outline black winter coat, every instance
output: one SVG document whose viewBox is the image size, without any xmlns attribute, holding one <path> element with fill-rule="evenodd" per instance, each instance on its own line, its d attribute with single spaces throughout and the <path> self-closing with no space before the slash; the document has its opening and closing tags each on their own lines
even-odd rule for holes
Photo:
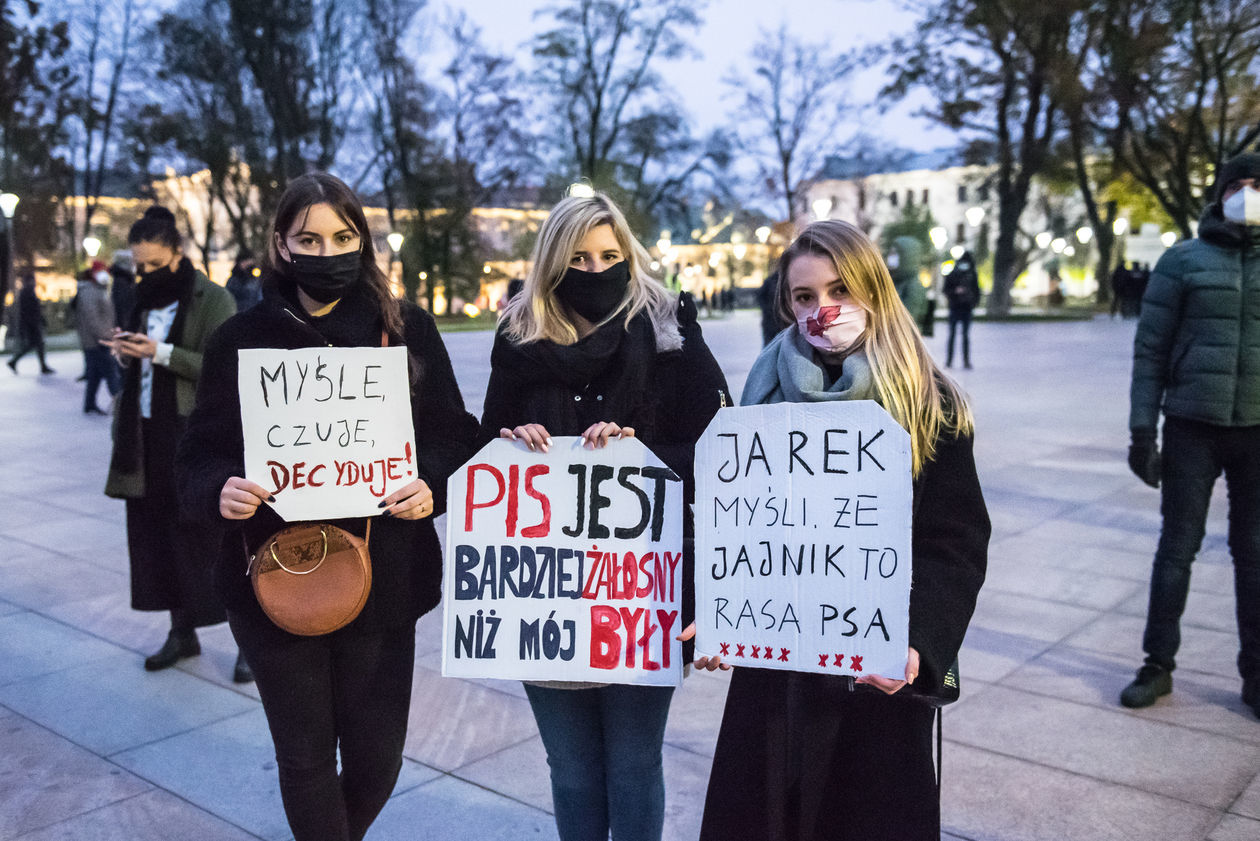
<svg viewBox="0 0 1260 841">
<path fill-rule="evenodd" d="M 657 352 L 648 317 L 639 314 L 626 330 L 620 317 L 571 346 L 559 346 L 547 341 L 518 346 L 500 332 L 495 340 L 481 426 L 483 442 L 497 437 L 500 429 L 531 423 L 542 424 L 552 436 L 579 435 L 594 423 L 604 421 L 635 428 L 635 436 L 684 480 L 684 503 L 694 502 L 694 445 L 720 407 L 733 404 L 722 371 L 702 338 L 696 306 L 688 293 L 680 295 L 676 315 L 684 343 L 680 350 Z M 684 552 L 683 628 L 694 619 L 694 552 Z M 689 506 L 684 519 L 686 538 L 693 536 Z M 684 663 L 690 659 L 692 644 L 684 646 Z"/>
<path fill-rule="evenodd" d="M 259 305 L 228 320 L 213 336 L 205 353 L 196 406 L 179 449 L 175 473 L 185 517 L 225 527 L 226 533 L 217 569 L 218 588 L 228 609 L 263 616 L 247 579 L 245 543 L 255 548 L 286 523 L 263 504 L 254 517 L 244 521 L 225 521 L 218 512 L 219 492 L 228 478 L 244 475 L 237 350 L 249 348 L 279 348 L 380 346 L 382 323 L 377 306 L 361 285 L 351 292 L 328 315 L 313 319 L 294 300 L 290 286 L 288 295 L 270 288 Z M 439 603 L 441 590 L 441 550 L 432 519 L 445 511 L 447 478 L 475 452 L 477 429 L 475 417 L 466 412 L 447 353 L 431 316 L 413 305 L 403 303 L 403 343 L 419 373 L 411 394 L 418 474 L 433 489 L 434 515 L 416 522 L 380 517 L 373 525 L 369 547 L 373 566 L 373 584 L 367 603 L 353 625 L 361 627 L 399 626 L 413 621 Z M 365 531 L 363 518 L 335 522 L 360 536 Z"/>
</svg>

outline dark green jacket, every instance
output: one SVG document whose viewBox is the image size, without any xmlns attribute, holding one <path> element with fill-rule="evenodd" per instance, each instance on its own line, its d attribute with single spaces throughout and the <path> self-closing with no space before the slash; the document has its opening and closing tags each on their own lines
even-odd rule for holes
<svg viewBox="0 0 1260 841">
<path fill-rule="evenodd" d="M 183 420 L 191 414 L 196 401 L 197 385 L 201 372 L 203 351 L 210 336 L 220 325 L 235 313 L 235 301 L 224 288 L 211 282 L 201 272 L 197 272 L 191 306 L 186 318 L 180 343 L 173 348 L 168 369 L 176 378 L 176 407 L 178 416 Z M 143 464 L 135 474 L 112 469 L 107 478 L 105 494 L 117 498 L 139 498 L 145 494 Z M 118 423 L 119 414 L 115 410 L 114 423 Z"/>
<path fill-rule="evenodd" d="M 893 250 L 898 256 L 898 267 L 890 271 L 898 295 L 916 322 L 921 321 L 926 310 L 927 302 L 926 291 L 920 281 L 920 272 L 923 262 L 923 250 L 919 242 L 912 237 L 904 236 L 896 238 L 893 244 Z"/>
<path fill-rule="evenodd" d="M 1155 431 L 1161 406 L 1164 414 L 1229 427 L 1260 425 L 1260 226 L 1244 226 L 1224 220 L 1219 202 L 1207 207 L 1200 221 L 1199 237 L 1170 248 L 1156 264 L 1145 294 L 1135 340 L 1131 400 L 1130 429 Z"/>
</svg>

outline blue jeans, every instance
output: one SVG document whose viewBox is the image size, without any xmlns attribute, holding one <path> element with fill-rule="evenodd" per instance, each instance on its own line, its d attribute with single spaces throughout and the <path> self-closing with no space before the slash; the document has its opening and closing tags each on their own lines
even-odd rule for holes
<svg viewBox="0 0 1260 841">
<path fill-rule="evenodd" d="M 674 687 L 614 685 L 591 689 L 555 689 L 526 684 L 526 690 L 549 761 L 556 821 L 561 841 L 607 841 L 610 829 L 615 841 L 660 841 L 663 829 L 665 796 L 661 746 Z"/>
<path fill-rule="evenodd" d="M 1244 678 L 1260 678 L 1260 427 L 1223 427 L 1172 417 L 1165 419 L 1161 476 L 1163 525 L 1153 565 L 1148 616 L 1143 643 L 1147 662 L 1172 671 L 1180 642 L 1179 622 L 1188 596 L 1191 564 L 1202 542 L 1211 494 L 1216 478 L 1224 471 L 1229 499 L 1229 543 L 1235 571 L 1236 611 L 1240 638 L 1239 671 Z"/>
</svg>

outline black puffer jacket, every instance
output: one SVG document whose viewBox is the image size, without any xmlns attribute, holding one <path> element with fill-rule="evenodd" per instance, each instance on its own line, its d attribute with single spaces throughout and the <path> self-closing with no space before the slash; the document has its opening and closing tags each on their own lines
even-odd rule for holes
<svg viewBox="0 0 1260 841">
<path fill-rule="evenodd" d="M 1200 221 L 1199 238 L 1173 246 L 1157 262 L 1144 296 L 1135 342 L 1131 400 L 1130 430 L 1155 431 L 1161 405 L 1165 414 L 1221 426 L 1260 426 L 1260 226 L 1245 226 L 1224 220 L 1219 201 L 1207 207 Z"/>
<path fill-rule="evenodd" d="M 226 533 L 217 570 L 218 587 L 228 609 L 262 615 L 247 578 L 244 542 L 254 548 L 285 524 L 266 504 L 248 521 L 226 521 L 218 513 L 219 490 L 230 476 L 244 476 L 237 351 L 246 348 L 278 348 L 379 346 L 382 324 L 375 302 L 358 286 L 328 315 L 314 319 L 282 291 L 269 290 L 259 305 L 228 320 L 213 336 L 205 352 L 196 405 L 178 452 L 176 473 L 182 509 L 188 518 L 225 527 Z M 476 451 L 477 420 L 465 410 L 447 353 L 430 315 L 411 304 L 403 304 L 403 341 L 420 372 L 411 395 L 418 472 L 434 492 L 435 515 L 417 522 L 377 517 L 369 542 L 374 574 L 371 594 L 355 625 L 373 627 L 406 625 L 438 604 L 441 592 L 441 551 L 432 519 L 444 511 L 447 478 Z M 358 535 L 364 534 L 364 519 L 335 521 Z"/>
</svg>

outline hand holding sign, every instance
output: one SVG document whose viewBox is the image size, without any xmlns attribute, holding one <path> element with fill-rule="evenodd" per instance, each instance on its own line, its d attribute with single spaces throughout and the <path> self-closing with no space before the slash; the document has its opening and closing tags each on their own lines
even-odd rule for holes
<svg viewBox="0 0 1260 841">
<path fill-rule="evenodd" d="M 275 502 L 275 497 L 262 486 L 241 477 L 232 477 L 227 480 L 220 493 L 219 509 L 222 517 L 231 520 L 244 520 L 252 517 L 263 502 Z"/>
<path fill-rule="evenodd" d="M 517 441 L 493 440 L 450 478 L 444 586 L 443 674 L 447 676 L 676 685 L 681 675 L 681 646 L 677 640 L 683 587 L 681 479 L 633 437 L 611 447 L 598 446 L 623 428 L 601 423 L 589 438 L 561 437 L 548 444 L 546 429 L 517 427 Z"/>
<path fill-rule="evenodd" d="M 912 492 L 909 436 L 875 401 L 838 401 L 819 404 L 780 404 L 721 409 L 696 446 L 696 547 L 697 657 L 710 669 L 713 662 L 850 676 L 893 692 L 918 669 L 907 661 L 911 547 Z"/>
<path fill-rule="evenodd" d="M 240 349 L 238 383 L 240 396 L 246 479 L 275 496 L 265 500 L 287 521 L 380 515 L 385 507 L 393 514 L 410 520 L 432 514 L 431 492 L 417 474 L 406 349 L 402 347 L 374 348 L 321 347 L 294 349 Z M 220 499 L 221 514 L 244 518 L 252 515 L 248 494 L 264 499 L 255 489 L 225 487 Z"/>
</svg>

